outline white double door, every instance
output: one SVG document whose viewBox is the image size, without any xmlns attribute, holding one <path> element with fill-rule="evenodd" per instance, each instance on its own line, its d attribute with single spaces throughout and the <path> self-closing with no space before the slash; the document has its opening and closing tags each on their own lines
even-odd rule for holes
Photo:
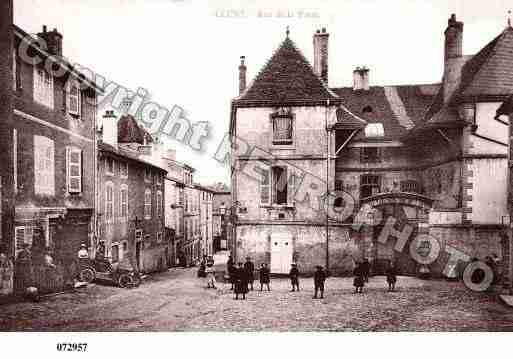
<svg viewBox="0 0 513 359">
<path fill-rule="evenodd" d="M 271 273 L 280 273 L 284 274 L 290 271 L 293 255 L 293 249 L 292 236 L 284 233 L 280 233 L 276 234 L 271 234 L 271 262 L 270 267 Z"/>
</svg>

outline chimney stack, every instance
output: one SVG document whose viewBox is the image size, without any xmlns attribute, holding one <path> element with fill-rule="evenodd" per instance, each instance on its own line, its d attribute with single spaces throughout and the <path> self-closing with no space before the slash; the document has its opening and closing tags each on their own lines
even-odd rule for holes
<svg viewBox="0 0 513 359">
<path fill-rule="evenodd" d="M 103 142 L 113 146 L 117 148 L 118 142 L 118 127 L 117 123 L 118 121 L 116 116 L 113 110 L 107 110 L 103 116 L 102 127 L 101 125 L 103 138 L 102 137 Z"/>
<path fill-rule="evenodd" d="M 463 39 L 463 22 L 457 21 L 454 13 L 448 20 L 448 25 L 444 33 L 445 34 L 444 51 L 444 74 L 443 78 L 444 98 L 444 102 L 448 101 L 455 89 L 459 86 L 461 73 L 461 69 L 464 63 L 462 51 Z"/>
<path fill-rule="evenodd" d="M 364 67 L 357 67 L 353 72 L 353 90 L 356 91 L 367 91 L 370 89 L 369 80 L 369 71 L 370 71 L 367 67 L 363 66 Z"/>
<path fill-rule="evenodd" d="M 313 37 L 314 55 L 314 70 L 315 74 L 321 78 L 328 85 L 328 43 L 329 35 L 326 30 L 323 26 L 322 30 L 317 30 Z"/>
<path fill-rule="evenodd" d="M 38 32 L 38 36 L 45 41 L 47 46 L 47 50 L 50 54 L 55 56 L 62 57 L 62 44 L 63 38 L 62 34 L 58 32 L 56 28 L 49 32 L 47 30 L 47 26 L 43 24 L 43 31 L 39 33 Z"/>
<path fill-rule="evenodd" d="M 240 57 L 241 63 L 239 67 L 239 95 L 243 93 L 246 88 L 246 74 L 247 68 L 245 64 L 245 56 L 242 56 Z"/>
</svg>

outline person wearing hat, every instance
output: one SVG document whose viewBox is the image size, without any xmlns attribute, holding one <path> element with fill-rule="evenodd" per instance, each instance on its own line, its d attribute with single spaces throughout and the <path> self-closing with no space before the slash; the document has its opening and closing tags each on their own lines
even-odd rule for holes
<svg viewBox="0 0 513 359">
<path fill-rule="evenodd" d="M 239 293 L 240 294 L 242 295 L 242 299 L 246 300 L 247 286 L 246 272 L 241 262 L 239 262 L 234 271 L 234 284 L 235 300 L 238 300 Z"/>
<path fill-rule="evenodd" d="M 90 258 L 89 257 L 89 254 L 87 250 L 87 248 L 85 244 L 81 244 L 80 248 L 77 254 L 79 260 L 86 259 Z"/>
<path fill-rule="evenodd" d="M 251 285 L 251 289 L 253 292 L 254 273 L 255 267 L 249 256 L 248 256 L 244 265 L 244 269 L 246 273 L 246 275 L 248 290 L 249 292 L 249 285 Z"/>
<path fill-rule="evenodd" d="M 263 286 L 266 285 L 268 291 L 270 291 L 270 271 L 266 263 L 262 263 L 260 268 L 259 273 L 261 287 L 260 291 L 264 290 L 263 289 Z"/>
<path fill-rule="evenodd" d="M 317 264 L 316 269 L 316 270 L 314 274 L 314 294 L 315 292 L 313 299 L 317 299 L 317 294 L 319 290 L 320 292 L 320 299 L 323 299 L 324 291 L 324 284 L 327 276 L 322 266 L 318 265 Z"/>
<path fill-rule="evenodd" d="M 299 286 L 299 271 L 296 263 L 292 263 L 289 275 L 291 282 L 292 288 L 291 292 L 294 292 L 297 287 L 297 291 L 300 291 Z"/>
</svg>

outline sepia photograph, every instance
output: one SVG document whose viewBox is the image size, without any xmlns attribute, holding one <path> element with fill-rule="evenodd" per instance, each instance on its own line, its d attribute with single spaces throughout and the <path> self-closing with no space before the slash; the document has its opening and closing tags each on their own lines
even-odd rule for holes
<svg viewBox="0 0 513 359">
<path fill-rule="evenodd" d="M 130 341 L 129 347 L 150 341 L 183 340 L 200 347 L 247 340 L 257 346 L 257 335 L 290 333 L 298 336 L 277 346 L 304 344 L 316 334 L 334 335 L 356 351 L 401 333 L 403 341 L 418 332 L 448 339 L 452 333 L 473 332 L 513 332 L 513 129 L 513 3 L 504 1 L 422 0 L 233 1 L 223 0 L 0 0 L 0 336 L 0 346 L 8 346 L 13 334 L 21 344 L 29 333 L 50 334 L 45 354 L 84 352 L 109 353 L 119 341 Z M 93 333 L 115 334 L 116 341 L 94 345 Z M 244 355 L 237 345 L 225 353 Z M 84 333 L 71 341 L 66 333 Z M 132 333 L 154 333 L 145 339 Z"/>
</svg>

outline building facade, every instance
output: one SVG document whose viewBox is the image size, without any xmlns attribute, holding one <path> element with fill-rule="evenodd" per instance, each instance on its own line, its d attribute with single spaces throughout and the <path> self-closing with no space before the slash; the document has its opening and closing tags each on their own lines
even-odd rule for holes
<svg viewBox="0 0 513 359">
<path fill-rule="evenodd" d="M 364 257 L 372 261 L 374 270 L 379 273 L 389 261 L 395 261 L 403 274 L 415 274 L 419 267 L 407 250 L 418 234 L 428 234 L 439 243 L 442 255 L 428 266 L 434 274 L 461 274 L 462 264 L 474 257 L 481 259 L 496 253 L 501 258 L 500 236 L 507 213 L 506 198 L 507 122 L 495 119 L 495 110 L 513 90 L 513 63 L 509 55 L 513 46 L 513 30 L 510 26 L 474 56 L 462 55 L 463 24 L 452 15 L 445 32 L 444 71 L 441 83 L 419 85 L 371 86 L 369 68 L 356 68 L 352 75 L 354 86 L 338 88 L 328 86 L 328 34 L 324 29 L 313 34 L 314 66 L 310 65 L 288 36 L 249 87 L 245 86 L 246 67 L 243 58 L 239 69 L 241 94 L 232 101 L 232 114 L 230 126 L 233 203 L 237 205 L 234 252 L 239 260 L 247 255 L 269 263 L 273 272 L 286 273 L 294 260 L 307 272 L 319 264 L 327 266 L 334 274 L 347 272 Z M 457 260 L 449 254 L 455 250 L 465 254 Z M 413 245 L 423 245 L 417 240 Z"/>
<path fill-rule="evenodd" d="M 203 250 L 202 255 L 205 256 L 213 256 L 214 252 L 213 241 L 213 197 L 214 193 L 213 189 L 207 186 L 196 184 L 195 187 L 198 193 L 200 206 L 200 214 L 199 218 L 200 222 L 200 234 L 202 245 L 201 245 Z"/>
<path fill-rule="evenodd" d="M 9 229 L 2 237 L 2 250 L 14 258 L 25 248 L 29 249 L 34 265 L 34 281 L 42 293 L 61 290 L 66 283 L 72 282 L 75 271 L 74 261 L 82 243 L 90 247 L 94 235 L 95 175 L 95 130 L 97 93 L 101 91 L 62 57 L 63 37 L 56 29 L 49 31 L 43 25 L 43 31 L 34 36 L 13 25 L 10 19 L 10 49 L 2 48 L 2 56 L 8 52 L 10 63 L 10 80 L 1 84 L 9 93 L 10 103 L 7 107 L 11 120 L 2 124 L 3 135 L 8 136 L 2 139 L 2 153 L 10 155 L 4 168 L 11 173 L 3 177 L 2 189 L 13 188 L 10 195 L 3 194 L 6 199 L 11 198 L 10 205 L 2 211 L 4 230 Z M 57 266 L 47 266 L 50 260 Z"/>
<path fill-rule="evenodd" d="M 103 119 L 103 132 L 116 133 L 117 142 L 112 143 L 112 137 L 105 142 L 101 140 L 98 145 L 98 211 L 97 246 L 103 244 L 106 256 L 112 264 L 116 265 L 125 260 L 144 273 L 167 270 L 169 263 L 171 242 L 165 231 L 165 214 L 164 207 L 166 170 L 145 159 L 149 150 L 150 136 L 138 125 L 133 117 L 126 115 L 117 120 L 113 112 L 108 112 Z"/>
<path fill-rule="evenodd" d="M 231 216 L 231 193 L 227 187 L 223 186 L 221 188 L 214 186 L 213 201 L 213 216 L 212 220 L 213 224 L 213 249 L 214 253 L 224 250 L 231 250 L 231 244 L 230 240 L 231 236 L 232 228 L 230 224 Z"/>
</svg>

